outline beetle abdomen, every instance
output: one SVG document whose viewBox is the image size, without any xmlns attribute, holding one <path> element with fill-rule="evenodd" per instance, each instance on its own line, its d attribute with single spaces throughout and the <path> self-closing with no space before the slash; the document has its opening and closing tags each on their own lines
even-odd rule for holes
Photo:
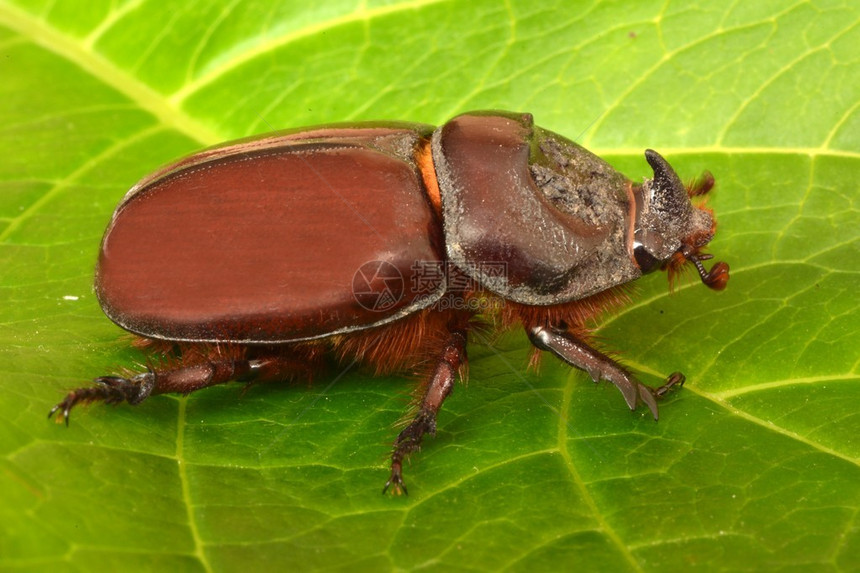
<svg viewBox="0 0 860 573">
<path fill-rule="evenodd" d="M 412 293 L 404 287 L 396 297 L 373 308 L 354 296 L 352 285 L 357 271 L 370 262 L 364 274 L 384 287 L 397 276 L 408 278 L 413 261 L 440 261 L 441 230 L 415 168 L 403 159 L 367 147 L 315 142 L 233 153 L 198 163 L 185 161 L 179 169 L 169 169 L 128 195 L 117 211 L 103 241 L 95 288 L 106 314 L 121 326 L 144 336 L 174 340 L 256 342 L 279 342 L 315 338 L 384 324 L 432 303 L 445 287 L 441 283 L 437 293 Z M 403 138 L 415 140 L 418 135 L 403 129 Z M 372 261 L 381 261 L 386 264 L 375 269 Z"/>
</svg>

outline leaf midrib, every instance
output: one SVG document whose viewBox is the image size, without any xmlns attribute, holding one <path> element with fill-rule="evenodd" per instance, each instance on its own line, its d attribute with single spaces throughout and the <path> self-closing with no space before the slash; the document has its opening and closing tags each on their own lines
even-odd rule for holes
<svg viewBox="0 0 860 573">
<path fill-rule="evenodd" d="M 141 109 L 153 115 L 159 124 L 168 128 L 172 128 L 205 145 L 211 145 L 224 138 L 208 126 L 195 120 L 182 111 L 180 107 L 171 103 L 165 96 L 149 87 L 79 41 L 60 32 L 43 21 L 9 4 L 3 4 L 0 8 L 0 23 L 41 47 L 76 65 L 89 75 L 125 96 Z"/>
</svg>

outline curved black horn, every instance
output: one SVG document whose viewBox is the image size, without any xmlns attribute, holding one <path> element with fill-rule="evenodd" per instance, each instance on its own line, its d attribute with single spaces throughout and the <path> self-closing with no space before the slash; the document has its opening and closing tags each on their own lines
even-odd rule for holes
<svg viewBox="0 0 860 573">
<path fill-rule="evenodd" d="M 645 156 L 654 173 L 654 178 L 651 184 L 652 194 L 651 199 L 653 208 L 674 217 L 684 217 L 691 209 L 685 186 L 669 163 L 658 153 L 651 149 L 646 149 Z"/>
</svg>

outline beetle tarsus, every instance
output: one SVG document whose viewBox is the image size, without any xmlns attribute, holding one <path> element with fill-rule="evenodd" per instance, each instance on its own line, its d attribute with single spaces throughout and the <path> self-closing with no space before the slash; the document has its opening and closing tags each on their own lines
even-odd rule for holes
<svg viewBox="0 0 860 573">
<path fill-rule="evenodd" d="M 94 386 L 79 388 L 68 393 L 64 399 L 50 410 L 48 417 L 52 417 L 59 412 L 58 418 L 63 420 L 68 427 L 71 409 L 78 404 L 99 401 L 109 404 L 116 404 L 127 402 L 132 405 L 138 404 L 150 395 L 155 386 L 156 376 L 153 372 L 146 372 L 135 376 L 130 379 L 116 376 L 105 376 L 94 379 Z"/>
<path fill-rule="evenodd" d="M 686 378 L 684 374 L 680 372 L 674 372 L 668 376 L 666 382 L 662 385 L 654 390 L 654 395 L 659 398 L 661 398 L 668 394 L 673 388 L 683 386 L 685 382 Z"/>
<path fill-rule="evenodd" d="M 386 483 L 382 491 L 383 496 L 391 487 L 392 495 L 408 495 L 408 492 L 402 478 L 402 463 L 401 459 L 396 461 L 392 461 L 391 470 L 391 475 L 389 479 Z"/>
<path fill-rule="evenodd" d="M 435 413 L 423 408 L 409 425 L 397 437 L 392 455 L 391 474 L 383 490 L 383 495 L 391 487 L 393 494 L 398 495 L 402 494 L 409 495 L 402 478 L 402 461 L 408 455 L 420 449 L 422 439 L 425 433 L 435 437 L 436 429 L 436 418 Z"/>
</svg>

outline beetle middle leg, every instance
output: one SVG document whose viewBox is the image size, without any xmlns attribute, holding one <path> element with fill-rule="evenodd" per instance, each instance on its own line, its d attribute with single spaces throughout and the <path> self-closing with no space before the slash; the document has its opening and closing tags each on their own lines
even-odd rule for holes
<svg viewBox="0 0 860 573">
<path fill-rule="evenodd" d="M 587 372 L 595 382 L 603 379 L 612 382 L 621 392 L 631 410 L 635 410 L 639 402 L 644 402 L 649 408 L 655 420 L 659 419 L 656 398 L 664 396 L 672 387 L 684 385 L 685 377 L 679 372 L 672 373 L 664 384 L 656 389 L 646 386 L 617 362 L 567 331 L 539 326 L 535 326 L 527 331 L 530 340 L 537 348 L 551 352 L 567 363 Z"/>
<path fill-rule="evenodd" d="M 139 404 L 151 395 L 170 393 L 188 394 L 200 389 L 233 381 L 250 382 L 287 379 L 296 371 L 297 363 L 296 356 L 273 354 L 250 359 L 216 358 L 173 368 L 155 369 L 129 377 L 113 376 L 104 376 L 93 379 L 94 385 L 73 390 L 48 413 L 49 418 L 57 414 L 68 426 L 71 409 L 78 404 L 96 402 L 115 404 L 126 402 L 131 405 Z"/>
<path fill-rule="evenodd" d="M 402 430 L 396 439 L 391 457 L 391 474 L 383 489 L 383 495 L 390 487 L 394 494 L 408 494 L 402 476 L 402 462 L 407 455 L 419 449 L 424 434 L 435 435 L 437 415 L 445 399 L 450 395 L 459 372 L 466 364 L 466 330 L 452 330 L 439 356 L 428 385 L 418 408 L 418 412 L 407 427 Z"/>
</svg>

